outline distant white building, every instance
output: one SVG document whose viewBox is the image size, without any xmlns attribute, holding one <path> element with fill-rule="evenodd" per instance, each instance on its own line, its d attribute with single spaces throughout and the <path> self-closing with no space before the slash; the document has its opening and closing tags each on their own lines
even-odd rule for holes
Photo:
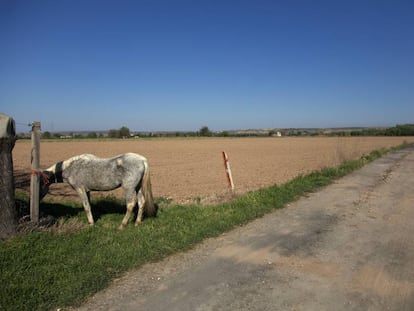
<svg viewBox="0 0 414 311">
<path fill-rule="evenodd" d="M 282 137 L 282 133 L 279 131 L 271 133 L 270 133 L 272 137 Z"/>
</svg>

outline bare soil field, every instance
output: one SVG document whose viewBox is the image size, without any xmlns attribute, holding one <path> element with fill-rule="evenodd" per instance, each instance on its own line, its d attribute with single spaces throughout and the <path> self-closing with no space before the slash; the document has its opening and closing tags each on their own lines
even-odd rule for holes
<svg viewBox="0 0 414 311">
<path fill-rule="evenodd" d="M 40 166 L 45 169 L 57 162 L 82 153 L 91 153 L 101 157 L 111 157 L 122 153 L 133 152 L 141 154 L 149 159 L 154 196 L 172 200 L 173 203 L 203 202 L 213 202 L 225 199 L 229 192 L 221 152 L 226 151 L 230 161 L 235 187 L 236 194 L 240 194 L 267 186 L 283 183 L 297 176 L 327 167 L 334 167 L 347 160 L 359 158 L 370 151 L 399 145 L 405 142 L 414 142 L 414 137 L 340 137 L 272 138 L 229 138 L 133 139 L 129 140 L 41 141 Z M 22 140 L 16 142 L 13 154 L 16 187 L 27 191 L 30 174 L 31 142 Z M 51 185 L 48 200 L 70 201 L 77 200 L 77 194 L 66 184 Z M 118 190 L 112 192 L 117 196 L 122 196 L 122 191 Z"/>
</svg>

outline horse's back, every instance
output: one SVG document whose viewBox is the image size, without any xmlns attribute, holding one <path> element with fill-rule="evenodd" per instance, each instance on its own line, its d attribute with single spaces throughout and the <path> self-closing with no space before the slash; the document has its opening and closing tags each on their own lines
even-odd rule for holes
<svg viewBox="0 0 414 311">
<path fill-rule="evenodd" d="M 121 159 L 121 160 L 138 161 L 142 161 L 147 162 L 148 160 L 143 156 L 139 154 L 129 152 L 131 153 L 126 153 L 115 156 L 111 158 L 105 158 L 97 157 L 96 155 L 87 153 L 75 156 L 65 161 L 69 164 L 75 162 L 79 161 L 88 162 L 101 162 L 99 161 L 108 162 L 112 162 Z"/>
<path fill-rule="evenodd" d="M 145 158 L 145 157 L 141 155 L 136 153 L 130 153 L 132 152 L 128 153 L 127 153 L 119 155 L 118 157 L 122 157 L 124 158 L 138 160 L 147 162 L 147 158 Z"/>
<path fill-rule="evenodd" d="M 115 160 L 118 166 L 124 166 L 128 167 L 139 166 L 146 166 L 147 162 L 148 162 L 146 158 L 144 156 L 134 153 L 126 153 L 121 155 L 120 155 L 111 159 L 111 160 Z"/>
<path fill-rule="evenodd" d="M 68 159 L 66 165 L 66 169 L 63 174 L 71 185 L 81 185 L 90 190 L 110 190 L 118 187 L 124 184 L 134 184 L 134 188 L 139 183 L 145 171 L 147 159 L 140 155 L 133 153 L 126 153 L 110 158 L 100 158 L 90 154 L 84 154 Z"/>
</svg>

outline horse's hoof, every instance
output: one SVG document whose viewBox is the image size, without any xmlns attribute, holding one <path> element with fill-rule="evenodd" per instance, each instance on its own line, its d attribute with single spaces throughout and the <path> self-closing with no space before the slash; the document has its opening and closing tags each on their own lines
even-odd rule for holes
<svg viewBox="0 0 414 311">
<path fill-rule="evenodd" d="M 126 227 L 125 226 L 121 224 L 118 228 L 118 230 L 122 230 Z"/>
</svg>

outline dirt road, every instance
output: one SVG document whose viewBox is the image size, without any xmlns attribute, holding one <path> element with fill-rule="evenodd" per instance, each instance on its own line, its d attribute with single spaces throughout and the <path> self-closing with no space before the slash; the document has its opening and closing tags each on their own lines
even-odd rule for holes
<svg viewBox="0 0 414 311">
<path fill-rule="evenodd" d="M 189 252 L 171 257 L 161 262 L 147 265 L 115 281 L 111 287 L 89 299 L 79 310 L 247 310 L 414 310 L 414 147 L 391 154 L 336 182 L 332 185 L 301 199 L 284 209 L 275 212 L 215 239 L 209 240 Z"/>
</svg>

